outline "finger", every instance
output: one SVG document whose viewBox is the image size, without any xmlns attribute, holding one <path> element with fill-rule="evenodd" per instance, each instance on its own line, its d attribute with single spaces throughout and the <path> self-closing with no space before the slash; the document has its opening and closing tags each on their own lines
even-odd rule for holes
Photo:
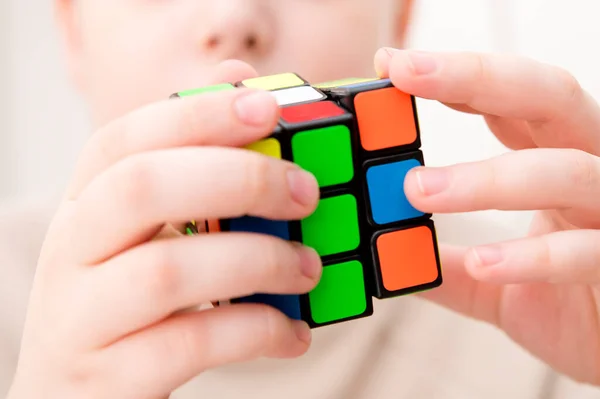
<svg viewBox="0 0 600 399">
<path fill-rule="evenodd" d="M 600 158 L 578 150 L 534 149 L 508 153 L 488 160 L 437 168 L 414 168 L 406 177 L 405 188 L 409 201 L 416 207 L 425 212 L 461 212 L 493 209 L 508 210 L 575 209 L 581 211 L 588 211 L 589 223 L 598 222 L 598 217 L 590 216 L 598 213 L 600 193 Z"/>
<path fill-rule="evenodd" d="M 247 296 L 257 293 L 282 294 L 295 294 L 306 293 L 315 287 L 321 275 L 321 259 L 313 249 L 268 235 L 236 233 L 221 233 L 212 235 L 187 237 L 175 239 L 155 241 L 139 246 L 116 257 L 89 272 L 84 284 L 77 289 L 86 295 L 79 295 L 71 315 L 79 326 L 90 326 L 85 339 L 104 344 L 145 326 L 160 321 L 172 313 L 205 303 Z"/>
<path fill-rule="evenodd" d="M 482 113 L 465 104 L 460 104 L 442 103 L 446 106 L 457 111 L 464 113 L 479 115 L 483 114 Z"/>
<path fill-rule="evenodd" d="M 476 280 L 465 270 L 465 258 L 469 249 L 465 247 L 453 246 L 445 244 L 440 244 L 440 251 L 442 262 L 444 266 L 444 284 L 434 290 L 425 291 L 417 294 L 421 297 L 464 315 L 479 320 L 498 326 L 500 318 L 498 313 L 500 300 L 503 286 Z"/>
<path fill-rule="evenodd" d="M 182 86 L 171 88 L 171 92 L 164 94 L 165 97 L 168 97 L 174 93 L 196 88 L 227 83 L 233 84 L 237 82 L 256 77 L 258 77 L 257 71 L 250 65 L 240 60 L 232 59 L 227 59 L 214 66 L 214 70 L 208 74 L 203 74 L 203 76 L 198 79 L 191 74 L 190 75 L 187 83 L 184 82 Z"/>
<path fill-rule="evenodd" d="M 117 253 L 147 240 L 156 234 L 166 221 L 213 220 L 250 215 L 269 219 L 292 220 L 304 218 L 314 211 L 319 197 L 318 185 L 314 176 L 289 162 L 262 155 L 252 151 L 234 148 L 205 147 L 158 151 L 130 157 L 111 168 L 94 180 L 79 198 L 68 238 L 77 261 L 93 265 Z"/>
<path fill-rule="evenodd" d="M 247 89 L 239 89 L 182 98 L 177 100 L 167 100 L 143 107 L 111 123 L 94 134 L 82 152 L 75 176 L 67 192 L 69 199 L 74 199 L 92 179 L 110 166 L 131 155 L 161 149 L 189 146 L 243 146 L 255 141 L 271 133 L 277 122 L 278 106 L 273 96 L 266 92 Z"/>
<path fill-rule="evenodd" d="M 559 232 L 474 248 L 467 253 L 465 262 L 467 270 L 472 277 L 480 281 L 503 284 L 538 283 L 571 284 L 584 284 L 595 285 L 600 284 L 600 231 L 594 230 L 572 230 Z"/>
<path fill-rule="evenodd" d="M 541 122 L 565 114 L 566 108 L 570 108 L 573 100 L 581 100 L 580 96 L 575 98 L 575 83 L 567 78 L 566 73 L 552 66 L 525 59 L 507 55 L 471 53 L 433 53 L 404 50 L 386 49 L 378 52 L 376 56 L 377 69 L 382 77 L 389 77 L 401 90 L 405 90 L 418 96 L 447 103 L 466 105 L 480 112 L 505 117 Z"/>
<path fill-rule="evenodd" d="M 230 59 L 222 62 L 217 66 L 216 71 L 211 78 L 204 86 L 223 83 L 233 83 L 253 78 L 258 77 L 257 71 L 250 65 L 240 60 Z"/>
<path fill-rule="evenodd" d="M 552 284 L 551 281 L 578 281 L 585 280 L 583 269 L 588 268 L 576 258 L 567 259 L 571 254 L 571 247 L 566 244 L 560 251 L 565 257 L 566 262 L 559 261 L 566 268 L 559 268 L 566 272 L 569 266 L 576 271 L 576 276 L 561 272 L 550 278 L 543 277 L 543 273 L 533 272 L 527 266 L 533 252 L 527 251 L 518 257 L 525 262 L 509 266 L 503 262 L 501 267 L 511 268 L 510 271 L 474 271 L 475 267 L 471 265 L 473 259 L 466 248 L 440 247 L 444 264 L 444 285 L 436 289 L 425 292 L 420 295 L 441 305 L 450 308 L 467 316 L 490 323 L 501 329 L 518 344 L 529 349 L 535 356 L 561 370 L 576 369 L 581 365 L 581 343 L 562 339 L 575 326 L 583 331 L 597 331 L 597 309 L 588 284 Z M 594 379 L 584 371 L 594 368 L 583 366 L 581 374 L 583 380 L 590 381 Z M 523 279 L 516 277 L 522 265 L 525 269 Z M 562 342 L 558 352 L 556 342 Z M 514 255 L 520 252 L 515 248 Z M 580 248 L 576 244 L 575 251 Z M 556 268 L 550 265 L 551 270 Z M 522 280 L 534 282 L 527 283 Z"/>
<path fill-rule="evenodd" d="M 376 69 L 381 77 L 389 77 L 397 88 L 416 96 L 452 104 L 464 104 L 484 114 L 529 121 L 534 127 L 532 140 L 540 147 L 561 147 L 576 148 L 598 154 L 600 147 L 600 138 L 597 133 L 597 128 L 600 124 L 600 114 L 597 104 L 581 87 L 572 75 L 560 68 L 531 60 L 508 55 L 465 53 L 444 53 L 436 54 L 403 50 L 381 49 L 375 57 Z"/>
<path fill-rule="evenodd" d="M 270 307 L 262 305 L 236 305 L 233 306 L 180 315 L 128 337 L 107 348 L 102 354 L 102 360 L 111 366 L 104 368 L 113 374 L 114 381 L 121 381 L 124 391 L 120 391 L 120 395 L 127 397 L 155 397 L 157 392 L 167 394 L 204 371 L 229 364 L 249 361 L 264 357 L 273 358 L 292 358 L 300 356 L 307 351 L 311 340 L 311 332 L 304 322 L 290 320 L 281 313 Z"/>
</svg>

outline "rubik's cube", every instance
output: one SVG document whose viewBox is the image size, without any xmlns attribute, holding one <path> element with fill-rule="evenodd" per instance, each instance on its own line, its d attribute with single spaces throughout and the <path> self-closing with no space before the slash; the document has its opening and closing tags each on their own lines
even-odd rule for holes
<svg viewBox="0 0 600 399">
<path fill-rule="evenodd" d="M 171 97 L 181 97 L 219 90 L 231 90 L 241 87 L 262 89 L 272 92 L 281 109 L 279 124 L 271 136 L 247 147 L 270 156 L 291 161 L 315 175 L 320 188 L 320 200 L 315 212 L 303 220 L 275 221 L 250 216 L 207 223 L 209 232 L 228 231 L 256 232 L 300 242 L 315 249 L 321 257 L 324 265 L 321 280 L 310 293 L 298 295 L 278 295 L 258 293 L 248 297 L 232 299 L 231 303 L 263 303 L 273 306 L 292 318 L 304 320 L 313 328 L 370 316 L 373 312 L 373 297 L 381 299 L 394 297 L 434 288 L 443 283 L 435 229 L 431 216 L 416 209 L 407 200 L 404 190 L 404 180 L 410 169 L 424 164 L 415 102 L 415 98 L 393 87 L 389 79 L 349 79 L 313 85 L 294 73 L 285 73 L 176 93 Z"/>
</svg>

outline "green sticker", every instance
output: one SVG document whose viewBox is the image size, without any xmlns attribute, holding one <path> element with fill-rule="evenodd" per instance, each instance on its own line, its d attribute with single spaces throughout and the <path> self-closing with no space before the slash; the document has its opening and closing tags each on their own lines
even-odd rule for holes
<svg viewBox="0 0 600 399">
<path fill-rule="evenodd" d="M 225 84 L 221 84 L 204 87 L 193 89 L 188 90 L 177 93 L 179 97 L 184 97 L 197 95 L 207 93 L 216 92 L 235 89 L 234 85 L 227 83 L 223 83 Z"/>
<path fill-rule="evenodd" d="M 292 139 L 292 149 L 294 162 L 304 169 L 315 175 L 320 187 L 324 187 L 346 183 L 352 180 L 354 174 L 350 131 L 347 126 L 341 125 L 333 126 L 300 132 L 295 134 Z"/>
<path fill-rule="evenodd" d="M 351 317 L 357 316 L 365 312 L 367 307 L 366 298 L 366 294 L 362 264 L 357 260 L 347 262 L 338 264 L 324 266 L 322 276 L 318 284 L 309 294 L 309 300 L 313 320 L 317 323 L 321 324 Z"/>
<path fill-rule="evenodd" d="M 358 248 L 360 241 L 357 206 L 357 202 L 354 196 L 347 194 L 345 195 L 319 200 L 320 201 L 314 213 L 301 221 L 302 236 L 304 244 L 316 250 L 320 256 L 325 256 L 348 251 L 352 251 Z"/>
</svg>

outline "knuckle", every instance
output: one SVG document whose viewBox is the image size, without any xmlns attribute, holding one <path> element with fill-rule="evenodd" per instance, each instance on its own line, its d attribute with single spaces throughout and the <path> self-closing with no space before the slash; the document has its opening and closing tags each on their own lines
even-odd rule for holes
<svg viewBox="0 0 600 399">
<path fill-rule="evenodd" d="M 272 348 L 282 339 L 279 338 L 281 333 L 280 322 L 281 315 L 278 311 L 270 306 L 262 306 L 260 307 L 262 314 L 262 330 L 260 334 L 261 340 L 260 339 L 261 345 L 257 347 L 255 351 L 256 355 L 264 355 L 271 352 Z"/>
<path fill-rule="evenodd" d="M 275 277 L 279 276 L 282 272 L 282 264 L 281 260 L 283 259 L 281 245 L 277 239 L 269 237 L 264 237 L 264 241 L 260 244 L 262 249 L 261 250 L 262 257 L 261 262 L 263 266 L 263 271 L 266 276 Z"/>
<path fill-rule="evenodd" d="M 74 391 L 79 392 L 84 392 L 88 391 L 92 388 L 99 388 L 97 385 L 107 377 L 106 372 L 107 370 L 97 366 L 97 364 L 90 358 L 72 360 L 72 366 L 65 371 L 66 378 L 70 386 L 74 387 Z"/>
<path fill-rule="evenodd" d="M 564 91 L 564 98 L 569 102 L 573 100 L 578 98 L 583 91 L 581 86 L 578 80 L 572 73 L 567 70 L 560 67 L 556 67 L 556 75 Z"/>
<path fill-rule="evenodd" d="M 180 281 L 179 274 L 172 255 L 167 246 L 163 246 L 153 252 L 147 261 L 146 266 L 141 267 L 142 272 L 142 276 L 138 278 L 139 282 L 144 288 L 144 292 L 148 293 L 151 298 L 173 298 L 180 289 Z"/>
<path fill-rule="evenodd" d="M 584 193 L 588 193 L 598 185 L 599 175 L 599 170 L 598 161 L 589 154 L 583 151 L 575 149 L 571 149 L 567 158 L 568 171 L 569 175 L 569 180 L 578 191 L 582 191 Z"/>
<path fill-rule="evenodd" d="M 183 107 L 181 118 L 178 118 L 178 126 L 176 126 L 176 132 L 180 137 L 180 141 L 185 144 L 199 141 L 198 140 L 198 134 L 206 123 L 205 116 L 208 112 L 207 107 L 211 104 L 206 104 L 203 98 L 194 98 L 184 103 L 187 104 Z"/>
<path fill-rule="evenodd" d="M 478 53 L 466 53 L 465 56 L 467 63 L 469 66 L 469 71 L 466 84 L 465 86 L 469 88 L 468 90 L 461 90 L 463 97 L 460 101 L 466 104 L 473 104 L 482 91 L 488 86 L 491 79 L 489 61 L 485 55 Z"/>
<path fill-rule="evenodd" d="M 164 344 L 163 348 L 159 352 L 158 360 L 169 359 L 175 353 L 180 356 L 178 365 L 183 370 L 196 370 L 201 363 L 209 361 L 206 358 L 208 354 L 199 343 L 202 342 L 209 347 L 214 343 L 206 341 L 209 339 L 209 334 L 206 334 L 203 328 L 196 329 L 188 328 L 185 325 L 180 328 L 172 329 L 168 338 L 163 340 Z"/>
<path fill-rule="evenodd" d="M 153 163 L 147 158 L 139 156 L 129 160 L 124 164 L 122 169 L 119 174 L 120 177 L 118 190 L 125 204 L 131 209 L 139 209 L 140 205 L 148 202 L 152 197 L 156 179 L 156 172 Z"/>
<path fill-rule="evenodd" d="M 255 292 L 271 289 L 274 285 L 280 286 L 279 277 L 282 273 L 281 250 L 276 238 L 264 235 L 257 235 L 253 237 L 253 243 L 245 247 L 245 251 L 240 251 L 236 259 L 237 265 L 246 265 L 251 262 L 252 267 L 243 266 L 241 271 L 244 275 L 244 279 L 246 287 Z"/>
<path fill-rule="evenodd" d="M 489 62 L 486 56 L 482 54 L 478 53 L 471 53 L 472 61 L 473 66 L 474 64 L 474 72 L 473 77 L 476 82 L 481 85 L 485 85 L 490 79 L 490 71 Z"/>
<path fill-rule="evenodd" d="M 489 195 L 488 189 L 491 188 L 498 187 L 499 181 L 499 172 L 498 168 L 499 166 L 496 160 L 491 160 L 480 162 L 478 166 L 479 179 L 476 181 L 473 189 L 475 194 L 473 200 L 476 203 L 471 205 L 479 208 L 489 206 L 493 202 L 496 206 L 498 201 Z M 501 194 L 503 190 L 499 190 L 499 194 Z"/>
<path fill-rule="evenodd" d="M 552 246 L 549 241 L 546 237 L 542 236 L 537 239 L 537 264 L 543 265 L 550 270 L 551 268 L 558 269 L 558 268 L 554 261 L 554 256 L 552 250 Z M 557 270 L 547 273 L 548 276 L 555 276 L 557 275 L 558 270 Z M 552 277 L 547 278 L 547 283 L 553 283 Z"/>
</svg>

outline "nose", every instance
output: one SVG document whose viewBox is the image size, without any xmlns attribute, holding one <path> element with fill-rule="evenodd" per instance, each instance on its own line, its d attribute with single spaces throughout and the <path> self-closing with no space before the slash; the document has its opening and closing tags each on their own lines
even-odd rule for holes
<svg viewBox="0 0 600 399">
<path fill-rule="evenodd" d="M 272 41 L 272 19 L 266 7 L 257 1 L 241 0 L 237 1 L 229 0 L 217 0 L 213 6 L 212 15 L 204 20 L 210 21 L 205 25 L 206 29 L 201 40 L 201 48 L 207 57 L 219 60 L 232 58 L 241 59 L 255 58 L 268 52 Z"/>
</svg>

